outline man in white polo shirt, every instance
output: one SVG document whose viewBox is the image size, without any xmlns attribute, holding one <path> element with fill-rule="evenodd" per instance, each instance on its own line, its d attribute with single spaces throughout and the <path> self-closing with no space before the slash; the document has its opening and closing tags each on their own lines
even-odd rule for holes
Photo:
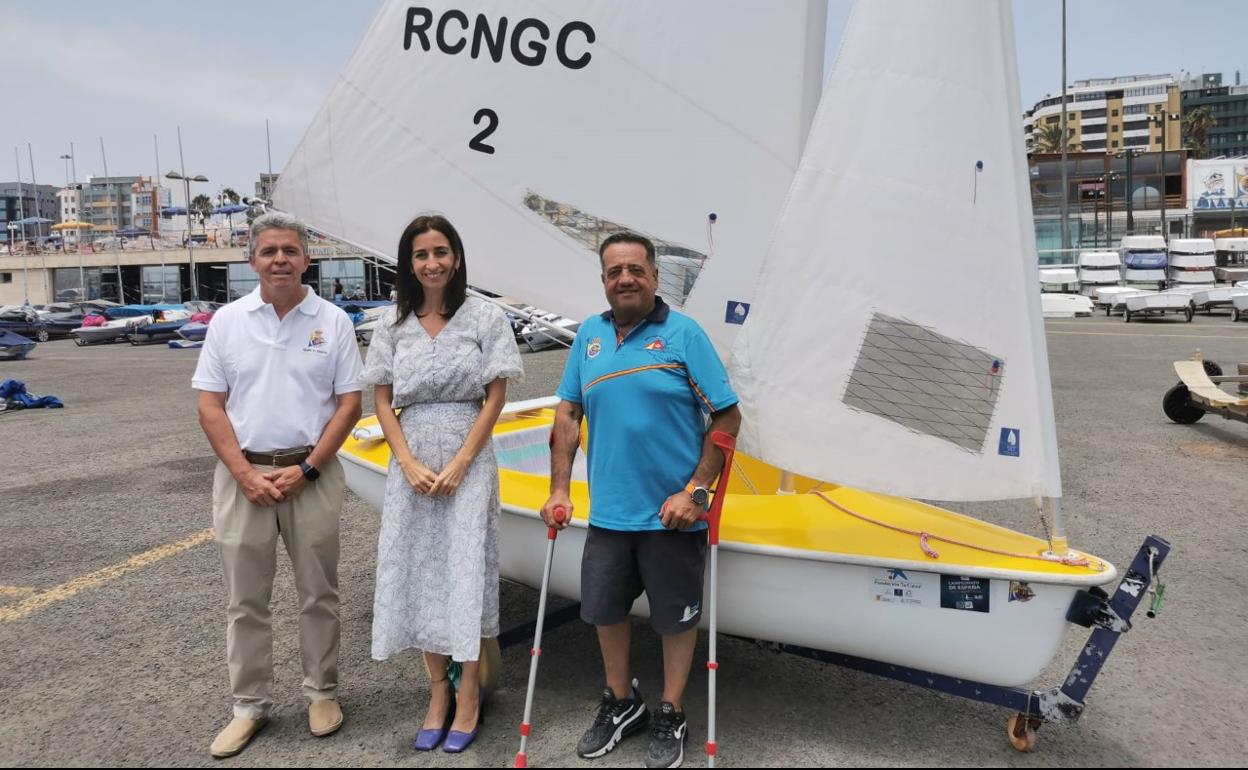
<svg viewBox="0 0 1248 770">
<path fill-rule="evenodd" d="M 309 728 L 318 737 L 336 732 L 343 720 L 336 698 L 339 637 L 338 587 L 339 523 L 345 488 L 343 470 L 335 454 L 361 413 L 360 357 L 349 317 L 299 281 L 309 265 L 306 228 L 290 216 L 276 213 L 260 217 L 252 224 L 249 261 L 259 278 L 258 289 L 221 309 L 213 318 L 194 376 L 201 425 L 218 458 L 213 491 L 213 518 L 228 590 L 227 655 L 234 702 L 233 719 L 212 743 L 213 757 L 237 755 L 267 722 L 272 705 L 272 637 L 269 606 L 276 567 L 276 543 L 280 534 L 290 557 L 300 604 L 300 643 Z"/>
</svg>

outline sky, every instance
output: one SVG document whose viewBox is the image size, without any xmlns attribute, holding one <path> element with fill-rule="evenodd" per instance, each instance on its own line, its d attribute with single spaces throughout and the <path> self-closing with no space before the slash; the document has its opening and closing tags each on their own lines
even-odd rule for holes
<svg viewBox="0 0 1248 770">
<path fill-rule="evenodd" d="M 42 184 L 64 185 L 71 141 L 78 179 L 104 173 L 101 138 L 112 175 L 154 174 L 159 153 L 160 173 L 180 169 L 177 131 L 180 126 L 187 174 L 208 176 L 211 182 L 195 185 L 192 194 L 217 195 L 224 186 L 250 196 L 259 173 L 267 169 L 265 121 L 269 120 L 273 171 L 280 171 L 380 4 L 375 0 L 268 0 L 245 4 L 191 4 L 132 0 L 122 3 L 74 0 L 23 3 L 0 1 L 0 72 L 6 85 L 0 112 L 0 180 L 13 180 L 20 162 L 22 182 L 31 182 L 31 154 L 35 179 Z M 1068 0 L 1068 80 L 1135 74 L 1222 72 L 1229 83 L 1240 68 L 1248 84 L 1248 59 L 1243 55 L 1248 3 L 1241 0 Z M 1015 0 L 1014 13 L 1023 108 L 1061 89 L 1061 0 Z M 852 7 L 851 0 L 829 0 L 827 58 L 830 63 Z"/>
</svg>

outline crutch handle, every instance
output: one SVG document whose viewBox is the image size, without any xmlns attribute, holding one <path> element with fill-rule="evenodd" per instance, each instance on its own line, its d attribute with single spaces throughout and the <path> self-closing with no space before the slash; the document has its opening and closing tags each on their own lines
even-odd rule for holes
<svg viewBox="0 0 1248 770">
<path fill-rule="evenodd" d="M 566 509 L 562 506 L 558 506 L 553 509 L 553 516 L 556 522 L 561 524 L 566 520 L 567 516 Z M 558 530 L 554 527 L 548 527 L 548 540 L 556 540 Z"/>
</svg>

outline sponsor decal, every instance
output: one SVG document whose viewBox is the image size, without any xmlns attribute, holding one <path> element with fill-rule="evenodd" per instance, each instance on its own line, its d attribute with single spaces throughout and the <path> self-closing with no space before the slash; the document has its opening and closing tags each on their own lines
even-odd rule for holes
<svg viewBox="0 0 1248 770">
<path fill-rule="evenodd" d="M 1002 428 L 1001 431 L 998 453 L 1003 456 L 1016 457 L 1020 457 L 1020 430 L 1012 428 Z"/>
<path fill-rule="evenodd" d="M 602 347 L 600 339 L 596 337 L 591 340 L 587 346 L 586 350 L 587 358 L 592 359 L 596 357 L 601 351 Z"/>
<path fill-rule="evenodd" d="M 743 325 L 748 315 L 751 307 L 750 303 L 729 300 L 726 307 L 725 322 L 730 324 Z"/>
<path fill-rule="evenodd" d="M 989 593 L 989 579 L 941 574 L 940 579 L 940 604 L 942 608 L 986 613 L 990 612 Z"/>
<path fill-rule="evenodd" d="M 664 340 L 660 337 L 655 337 L 646 343 L 644 347 L 645 350 L 656 351 L 661 351 L 665 350 L 665 345 Z"/>
<path fill-rule="evenodd" d="M 937 607 L 940 600 L 937 574 L 891 568 L 871 570 L 870 587 L 872 599 L 880 603 L 916 607 Z"/>
<path fill-rule="evenodd" d="M 1026 602 L 1035 597 L 1035 593 L 1026 581 L 1010 581 L 1009 602 Z"/>
</svg>

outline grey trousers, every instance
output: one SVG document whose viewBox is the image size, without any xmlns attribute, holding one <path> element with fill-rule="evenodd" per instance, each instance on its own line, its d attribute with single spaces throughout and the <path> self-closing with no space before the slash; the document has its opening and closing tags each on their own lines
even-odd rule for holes
<svg viewBox="0 0 1248 770">
<path fill-rule="evenodd" d="M 255 719 L 267 716 L 272 707 L 272 637 L 270 603 L 277 561 L 276 544 L 280 534 L 291 560 L 300 608 L 299 622 L 304 694 L 310 700 L 334 698 L 338 683 L 337 669 L 340 632 L 337 567 L 339 555 L 339 525 L 345 489 L 344 471 L 336 457 L 322 469 L 321 477 L 294 498 L 268 508 L 251 505 L 223 463 L 218 463 L 214 477 L 213 520 L 228 593 L 227 632 L 227 657 L 236 717 Z M 254 466 L 265 473 L 272 468 Z"/>
</svg>

